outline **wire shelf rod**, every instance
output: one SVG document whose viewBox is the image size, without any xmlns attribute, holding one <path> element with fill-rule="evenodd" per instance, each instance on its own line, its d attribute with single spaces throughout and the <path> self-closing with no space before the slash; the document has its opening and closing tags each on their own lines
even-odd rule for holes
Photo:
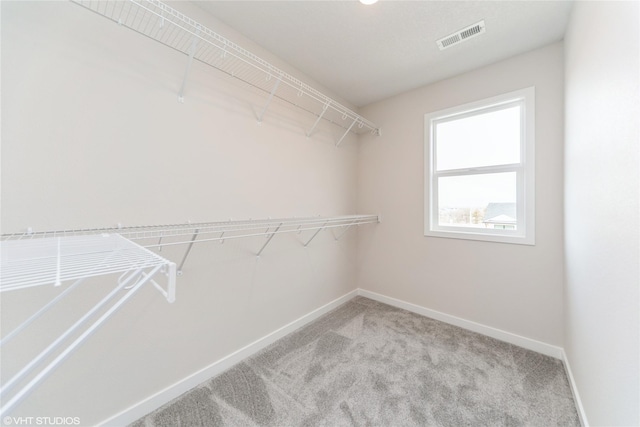
<svg viewBox="0 0 640 427">
<path fill-rule="evenodd" d="M 192 235 L 195 229 L 200 229 L 201 233 L 210 232 L 235 231 L 250 230 L 271 227 L 275 227 L 282 222 L 286 226 L 295 227 L 301 225 L 306 226 L 321 225 L 327 222 L 328 224 L 347 225 L 352 222 L 379 222 L 377 215 L 346 215 L 348 216 L 329 217 L 289 218 L 233 220 L 222 221 L 139 226 L 78 229 L 15 233 L 2 235 L 0 237 L 1 241 L 30 240 L 36 240 L 57 237 L 80 236 L 89 236 L 99 234 L 118 234 L 129 239 L 136 240 L 147 238 L 169 237 L 180 235 Z"/>
</svg>

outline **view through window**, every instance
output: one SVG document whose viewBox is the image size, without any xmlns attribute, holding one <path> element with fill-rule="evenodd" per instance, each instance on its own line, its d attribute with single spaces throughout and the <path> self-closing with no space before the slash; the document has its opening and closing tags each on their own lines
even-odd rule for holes
<svg viewBox="0 0 640 427">
<path fill-rule="evenodd" d="M 533 88 L 427 115 L 425 121 L 427 139 L 425 145 L 428 194 L 426 200 L 425 235 L 476 239 L 533 244 Z"/>
</svg>

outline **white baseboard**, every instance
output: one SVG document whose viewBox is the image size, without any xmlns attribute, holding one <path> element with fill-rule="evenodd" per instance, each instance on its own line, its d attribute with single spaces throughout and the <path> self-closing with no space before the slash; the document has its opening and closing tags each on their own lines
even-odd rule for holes
<svg viewBox="0 0 640 427">
<path fill-rule="evenodd" d="M 279 339 L 296 330 L 343 304 L 358 295 L 450 324 L 556 358 L 564 361 L 581 420 L 584 426 L 588 426 L 584 413 L 566 357 L 562 348 L 457 317 L 366 290 L 357 289 L 311 312 L 223 358 L 124 410 L 99 424 L 101 426 L 118 426 L 127 425 L 141 418 L 177 397 L 226 370 L 261 350 Z"/>
<path fill-rule="evenodd" d="M 354 290 L 311 312 L 223 358 L 149 397 L 142 401 L 99 423 L 100 426 L 122 426 L 127 425 L 141 418 L 177 397 L 226 370 L 261 350 L 279 339 L 307 324 L 358 295 L 358 290 Z"/>
<path fill-rule="evenodd" d="M 580 397 L 568 359 L 564 349 L 562 349 L 562 359 L 568 378 L 570 386 L 575 403 L 579 418 L 583 427 L 589 427 L 589 424 Z"/>
<path fill-rule="evenodd" d="M 358 294 L 365 297 L 396 307 L 400 308 L 434 319 L 475 332 L 537 352 L 558 359 L 562 359 L 563 350 L 562 348 L 495 328 L 461 318 L 430 309 L 390 297 L 362 289 L 358 289 Z"/>
</svg>

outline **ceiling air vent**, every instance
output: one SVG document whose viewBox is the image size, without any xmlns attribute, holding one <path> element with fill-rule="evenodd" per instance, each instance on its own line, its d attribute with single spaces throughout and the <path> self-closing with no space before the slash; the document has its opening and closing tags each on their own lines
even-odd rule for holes
<svg viewBox="0 0 640 427">
<path fill-rule="evenodd" d="M 457 44 L 476 36 L 481 34 L 485 32 L 485 25 L 484 20 L 477 23 L 462 29 L 452 34 L 438 40 L 437 39 L 437 44 L 440 50 L 443 50 Z"/>
</svg>

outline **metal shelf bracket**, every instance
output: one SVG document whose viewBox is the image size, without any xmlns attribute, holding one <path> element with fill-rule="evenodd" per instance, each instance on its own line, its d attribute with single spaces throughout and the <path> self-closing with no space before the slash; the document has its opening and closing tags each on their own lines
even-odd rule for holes
<svg viewBox="0 0 640 427">
<path fill-rule="evenodd" d="M 277 80 L 272 89 L 267 99 L 266 103 L 258 117 L 258 123 L 261 123 L 265 113 L 267 110 L 280 84 L 282 80 L 282 75 L 280 75 Z"/>
<path fill-rule="evenodd" d="M 184 103 L 184 93 L 186 86 L 187 79 L 193 62 L 194 57 L 197 47 L 199 39 L 198 35 L 200 32 L 200 28 L 198 27 L 196 34 L 192 37 L 192 41 L 189 49 L 187 65 L 185 71 L 182 84 L 179 92 L 178 97 L 179 102 Z M 164 27 L 164 17 L 162 17 L 161 26 Z"/>
<path fill-rule="evenodd" d="M 335 236 L 335 240 L 337 241 L 341 239 L 344 234 L 354 225 L 353 221 L 352 223 L 348 224 L 336 238 Z"/>
<path fill-rule="evenodd" d="M 323 105 L 323 109 L 321 113 L 318 116 L 315 122 L 312 127 L 306 134 L 307 137 L 310 137 L 313 131 L 323 117 L 327 110 L 330 104 L 330 101 Z"/>
<path fill-rule="evenodd" d="M 183 274 L 182 269 L 191 250 L 195 241 L 198 237 L 199 229 L 195 229 L 195 232 L 194 232 L 190 242 L 189 243 L 187 249 L 179 266 L 177 270 L 177 274 L 180 276 Z"/>
<path fill-rule="evenodd" d="M 323 227 L 318 228 L 314 234 L 312 236 L 304 245 L 305 249 L 313 239 L 323 230 L 324 230 L 327 224 L 327 222 L 326 222 L 321 226 Z"/>
<path fill-rule="evenodd" d="M 280 229 L 283 224 L 282 221 L 270 235 L 269 234 L 267 240 L 258 252 L 256 257 L 260 257 L 261 254 L 265 248 L 271 241 L 274 236 Z"/>
<path fill-rule="evenodd" d="M 342 142 L 347 135 L 351 130 L 358 120 L 358 118 L 355 118 L 354 120 L 336 144 L 336 147 L 339 147 Z"/>
</svg>

